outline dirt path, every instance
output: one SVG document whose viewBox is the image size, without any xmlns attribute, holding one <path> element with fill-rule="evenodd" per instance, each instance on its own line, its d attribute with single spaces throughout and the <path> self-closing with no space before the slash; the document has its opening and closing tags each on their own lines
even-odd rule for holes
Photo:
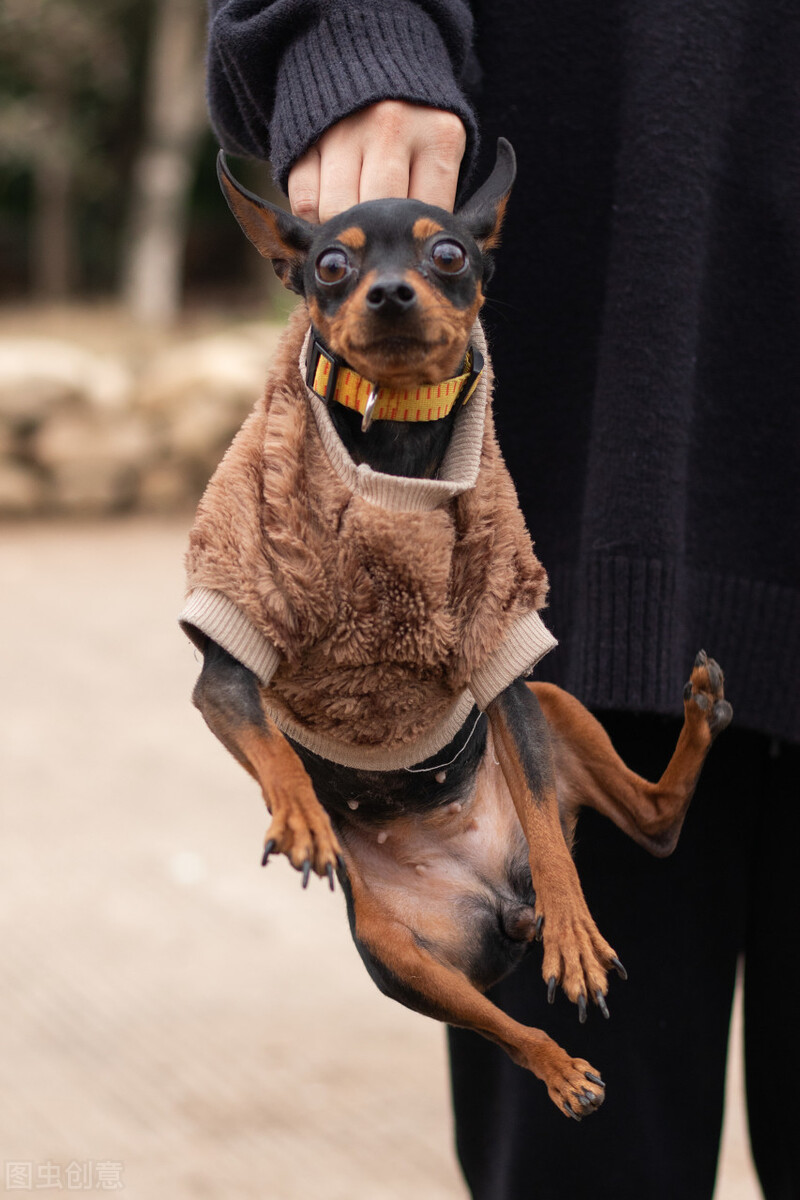
<svg viewBox="0 0 800 1200">
<path fill-rule="evenodd" d="M 332 1200 L 465 1200 L 452 1153 L 442 1029 L 385 1000 L 372 986 L 349 940 L 342 901 L 314 881 L 305 895 L 287 864 L 257 865 L 266 822 L 250 780 L 217 745 L 187 701 L 198 665 L 174 624 L 182 593 L 181 556 L 187 522 L 132 521 L 94 526 L 23 526 L 0 529 L 2 799 L 0 1009 L 0 1056 L 8 1083 L 0 1099 L 0 1194 L 11 1163 L 19 1192 L 47 1196 L 121 1182 L 130 1200 L 293 1200 L 320 1195 Z M 740 1127 L 733 1121 L 717 1200 L 755 1200 Z"/>
</svg>

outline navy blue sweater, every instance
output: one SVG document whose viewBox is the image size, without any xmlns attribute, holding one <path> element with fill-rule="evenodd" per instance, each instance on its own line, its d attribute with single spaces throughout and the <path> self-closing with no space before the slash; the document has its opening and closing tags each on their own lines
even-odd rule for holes
<svg viewBox="0 0 800 1200">
<path fill-rule="evenodd" d="M 510 0 L 371 0 L 211 0 L 209 103 L 218 138 L 232 151 L 269 159 L 282 186 L 292 163 L 334 121 L 380 98 L 401 98 L 453 110 L 469 129 L 465 170 L 488 170 L 498 134 L 513 141 L 520 168 L 485 313 L 499 381 L 495 405 L 501 441 L 552 588 L 549 623 L 563 643 L 537 669 L 597 709 L 680 712 L 681 690 L 695 651 L 702 645 L 723 664 L 738 724 L 800 741 L 800 468 L 800 10 L 793 0 L 607 0 L 531 6 Z"/>
</svg>

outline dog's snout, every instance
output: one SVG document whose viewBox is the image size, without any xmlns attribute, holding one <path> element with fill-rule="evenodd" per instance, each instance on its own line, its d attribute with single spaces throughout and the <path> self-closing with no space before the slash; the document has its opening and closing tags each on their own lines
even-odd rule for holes
<svg viewBox="0 0 800 1200">
<path fill-rule="evenodd" d="M 375 313 L 404 312 L 409 310 L 416 304 L 417 294 L 413 286 L 404 278 L 392 278 L 377 281 L 369 290 L 366 297 L 366 303 L 369 309 Z"/>
</svg>

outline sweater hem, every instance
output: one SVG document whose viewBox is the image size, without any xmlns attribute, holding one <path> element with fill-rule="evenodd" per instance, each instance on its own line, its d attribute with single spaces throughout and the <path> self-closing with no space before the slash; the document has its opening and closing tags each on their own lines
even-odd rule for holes
<svg viewBox="0 0 800 1200">
<path fill-rule="evenodd" d="M 285 735 L 320 757 L 348 768 L 378 771 L 392 771 L 411 767 L 432 757 L 451 742 L 465 723 L 476 702 L 469 688 L 465 689 L 456 698 L 453 704 L 440 721 L 419 738 L 392 749 L 381 746 L 356 746 L 300 725 L 272 703 L 269 690 L 262 690 L 261 697 L 265 712 Z"/>
<path fill-rule="evenodd" d="M 550 567 L 551 595 L 549 619 L 558 631 L 563 648 L 548 658 L 540 677 L 564 688 L 592 710 L 649 713 L 676 717 L 683 713 L 682 692 L 697 652 L 701 647 L 717 660 L 725 674 L 726 695 L 734 708 L 733 728 L 748 729 L 800 743 L 800 699 L 794 665 L 800 652 L 800 593 L 796 588 L 681 564 L 680 568 L 663 560 L 608 556 L 578 569 L 570 563 Z"/>
<path fill-rule="evenodd" d="M 195 644 L 203 648 L 197 632 L 216 643 L 254 673 L 262 686 L 261 697 L 264 710 L 284 734 L 318 756 L 346 767 L 369 770 L 396 770 L 413 766 L 430 758 L 450 743 L 460 730 L 475 705 L 482 710 L 513 680 L 529 672 L 557 643 L 536 612 L 526 614 L 511 626 L 502 645 L 474 674 L 469 686 L 460 692 L 445 715 L 420 738 L 396 748 L 356 746 L 298 724 L 272 701 L 269 686 L 280 663 L 280 653 L 227 595 L 213 589 L 201 587 L 191 591 L 178 619 L 182 629 Z"/>
</svg>

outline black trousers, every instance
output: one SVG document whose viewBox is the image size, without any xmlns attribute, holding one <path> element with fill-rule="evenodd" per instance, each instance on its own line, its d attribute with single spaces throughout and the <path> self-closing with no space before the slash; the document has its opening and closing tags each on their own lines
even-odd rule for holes
<svg viewBox="0 0 800 1200">
<path fill-rule="evenodd" d="M 449 1032 L 458 1153 L 474 1200 L 712 1200 L 722 1119 L 729 1020 L 738 957 L 745 954 L 745 1055 L 751 1143 L 766 1200 L 800 1200 L 800 1139 L 795 1122 L 800 1072 L 796 1019 L 800 1003 L 794 980 L 798 942 L 798 858 L 800 854 L 800 749 L 733 727 L 719 737 L 707 761 L 676 852 L 668 860 L 654 860 L 596 813 L 581 815 L 575 855 L 590 911 L 628 969 L 629 980 L 611 982 L 608 1022 L 594 1008 L 586 1025 L 579 1026 L 576 1008 L 560 994 L 554 1006 L 547 1006 L 538 946 L 512 976 L 493 989 L 491 998 L 519 1021 L 544 1029 L 571 1053 L 589 1060 L 608 1083 L 605 1105 L 579 1124 L 566 1120 L 551 1104 L 543 1084 L 478 1035 L 456 1028 Z M 631 767 L 652 780 L 659 777 L 675 744 L 679 723 L 655 717 L 611 714 L 603 719 L 618 751 Z"/>
</svg>

